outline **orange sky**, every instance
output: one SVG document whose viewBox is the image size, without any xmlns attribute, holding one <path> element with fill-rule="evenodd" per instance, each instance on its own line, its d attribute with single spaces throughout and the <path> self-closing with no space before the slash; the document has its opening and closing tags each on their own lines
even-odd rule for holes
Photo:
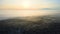
<svg viewBox="0 0 60 34">
<path fill-rule="evenodd" d="M 41 5 L 37 4 L 39 5 L 35 4 L 36 5 L 32 5 L 28 7 L 23 8 L 25 7 L 21 5 L 6 5 L 0 6 L 0 9 L 37 9 L 46 8 L 50 6 L 48 5 Z"/>
<path fill-rule="evenodd" d="M 60 6 L 59 0 L 4 0 L 0 1 L 0 9 L 35 9 L 48 8 L 55 8 L 55 7 L 59 8 Z"/>
</svg>

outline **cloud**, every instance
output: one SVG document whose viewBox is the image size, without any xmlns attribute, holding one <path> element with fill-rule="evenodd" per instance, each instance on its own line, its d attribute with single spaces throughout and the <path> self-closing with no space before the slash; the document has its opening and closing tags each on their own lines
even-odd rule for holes
<svg viewBox="0 0 60 34">
<path fill-rule="evenodd" d="M 60 8 L 41 8 L 43 9 L 39 9 L 42 10 L 60 10 Z"/>
</svg>

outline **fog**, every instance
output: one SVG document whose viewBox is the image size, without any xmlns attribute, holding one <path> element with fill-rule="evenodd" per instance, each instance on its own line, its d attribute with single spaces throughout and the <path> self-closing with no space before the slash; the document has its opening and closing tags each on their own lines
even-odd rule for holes
<svg viewBox="0 0 60 34">
<path fill-rule="evenodd" d="M 60 11 L 60 10 L 4 10 L 0 10 L 0 20 L 5 19 L 11 18 L 14 17 L 21 17 L 34 16 L 41 16 L 48 15 L 52 15 L 60 13 L 59 11 Z"/>
</svg>

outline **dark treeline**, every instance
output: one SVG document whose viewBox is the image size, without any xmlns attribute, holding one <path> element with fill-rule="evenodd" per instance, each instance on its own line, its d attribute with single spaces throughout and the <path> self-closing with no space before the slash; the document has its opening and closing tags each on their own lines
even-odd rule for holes
<svg viewBox="0 0 60 34">
<path fill-rule="evenodd" d="M 60 34 L 60 20 L 59 22 L 60 18 L 58 17 L 54 17 L 48 16 L 44 16 L 42 17 L 35 17 L 34 20 L 33 19 L 31 20 L 18 19 L 16 18 L 4 20 L 0 20 L 0 34 Z M 38 21 L 33 21 L 35 20 L 36 20 Z"/>
</svg>

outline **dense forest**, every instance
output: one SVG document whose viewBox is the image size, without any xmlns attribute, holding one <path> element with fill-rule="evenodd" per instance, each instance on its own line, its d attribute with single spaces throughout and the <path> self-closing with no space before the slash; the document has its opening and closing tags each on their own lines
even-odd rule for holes
<svg viewBox="0 0 60 34">
<path fill-rule="evenodd" d="M 20 17 L 12 18 L 12 19 L 0 20 L 0 34 L 60 34 L 60 18 L 59 17 L 55 15 L 55 16 L 32 16 L 32 17 L 23 17 L 23 18 L 20 18 Z M 55 16 L 56 16 L 56 17 Z M 24 19 L 23 19 L 24 18 Z M 26 18 L 26 19 L 25 19 Z"/>
</svg>

